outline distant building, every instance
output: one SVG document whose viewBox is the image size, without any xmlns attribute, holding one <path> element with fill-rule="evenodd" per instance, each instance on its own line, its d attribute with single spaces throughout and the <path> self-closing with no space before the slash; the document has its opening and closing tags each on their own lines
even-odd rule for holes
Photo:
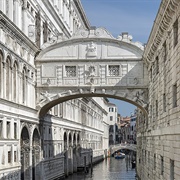
<svg viewBox="0 0 180 180">
<path fill-rule="evenodd" d="M 109 145 L 113 145 L 116 144 L 117 138 L 118 138 L 118 134 L 117 119 L 117 114 L 118 116 L 117 110 L 117 106 L 115 104 L 109 103 L 108 104 L 108 116 L 109 132 Z"/>
<path fill-rule="evenodd" d="M 130 124 L 130 143 L 136 143 L 136 118 L 137 120 L 136 110 L 133 115 L 131 115 L 130 119 L 131 117 Z"/>
<path fill-rule="evenodd" d="M 131 118 L 126 116 L 127 117 L 123 117 L 119 115 L 118 116 L 118 130 L 119 134 L 118 135 L 119 139 L 119 143 L 126 143 L 124 142 L 129 143 L 130 141 L 130 124 Z"/>
</svg>

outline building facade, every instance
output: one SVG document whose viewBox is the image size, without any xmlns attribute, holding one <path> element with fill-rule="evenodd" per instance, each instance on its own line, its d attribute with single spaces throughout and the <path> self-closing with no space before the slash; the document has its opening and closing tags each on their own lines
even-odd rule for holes
<svg viewBox="0 0 180 180">
<path fill-rule="evenodd" d="M 137 172 L 139 179 L 154 180 L 160 180 L 158 179 L 169 180 L 180 179 L 179 169 L 180 171 L 180 159 L 179 161 L 180 154 L 179 145 L 180 133 L 180 107 L 180 83 L 179 79 L 180 69 L 180 58 L 179 54 L 180 42 L 180 0 L 162 0 L 161 4 L 144 53 L 144 59 L 148 67 L 149 77 L 149 116 L 147 117 L 139 110 L 137 115 L 138 119 L 137 125 L 138 129 L 137 140 L 138 149 L 137 154 Z"/>
<path fill-rule="evenodd" d="M 119 142 L 117 142 L 118 138 L 118 131 L 117 120 L 118 110 L 116 105 L 112 103 L 108 103 L 108 113 L 109 111 L 108 116 L 109 132 L 109 145 L 114 145 Z"/>
<path fill-rule="evenodd" d="M 130 117 L 130 143 L 134 143 L 133 144 L 135 143 L 136 145 L 136 118 L 137 120 L 136 109 L 134 113 L 134 115 L 133 113 Z"/>
<path fill-rule="evenodd" d="M 37 72 L 35 58 L 41 50 L 41 48 L 45 48 L 45 42 L 50 44 L 59 39 L 64 40 L 70 38 L 75 31 L 80 28 L 89 29 L 90 27 L 81 4 L 79 0 L 75 1 L 69 0 L 51 0 L 47 1 L 41 0 L 2 0 L 0 3 L 0 51 L 0 99 L 0 179 L 26 179 L 53 179 L 76 172 L 78 167 L 80 167 L 103 158 L 108 147 L 108 138 L 107 109 L 106 101 L 102 98 L 84 98 L 68 101 L 53 107 L 43 119 L 39 119 L 37 106 L 36 83 Z"/>
</svg>

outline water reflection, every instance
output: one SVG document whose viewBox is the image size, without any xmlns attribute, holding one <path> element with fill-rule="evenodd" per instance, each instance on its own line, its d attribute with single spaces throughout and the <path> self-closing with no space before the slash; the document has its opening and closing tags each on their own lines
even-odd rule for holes
<svg viewBox="0 0 180 180">
<path fill-rule="evenodd" d="M 125 159 L 115 159 L 112 157 L 111 157 L 98 164 L 93 167 L 93 171 L 88 173 L 89 174 L 79 173 L 74 174 L 65 179 L 68 180 L 135 180 L 135 169 L 133 169 L 131 168 L 131 164 L 128 164 L 128 170 L 127 168 Z"/>
</svg>

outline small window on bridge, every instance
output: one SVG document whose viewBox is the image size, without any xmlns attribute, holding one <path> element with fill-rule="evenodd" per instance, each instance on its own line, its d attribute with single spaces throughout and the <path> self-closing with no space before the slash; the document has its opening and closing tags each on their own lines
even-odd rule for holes
<svg viewBox="0 0 180 180">
<path fill-rule="evenodd" d="M 119 76 L 120 74 L 120 69 L 119 65 L 109 65 L 109 76 Z"/>
<path fill-rule="evenodd" d="M 76 66 L 65 66 L 66 76 L 67 77 L 76 77 Z"/>
</svg>

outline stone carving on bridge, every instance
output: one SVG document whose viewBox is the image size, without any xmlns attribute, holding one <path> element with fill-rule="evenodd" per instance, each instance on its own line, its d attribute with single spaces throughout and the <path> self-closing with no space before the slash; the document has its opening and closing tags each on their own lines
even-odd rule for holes
<svg viewBox="0 0 180 180">
<path fill-rule="evenodd" d="M 86 72 L 88 80 L 88 83 L 85 84 L 90 85 L 96 84 L 95 83 L 95 78 L 94 78 L 96 75 L 96 71 L 95 73 L 96 70 L 94 65 L 90 65 L 92 66 L 89 66 L 88 71 Z"/>
<path fill-rule="evenodd" d="M 101 27 L 96 29 L 95 28 L 90 30 L 89 32 L 87 29 L 82 28 L 78 29 L 76 33 L 72 36 L 72 40 L 74 38 L 90 38 L 97 37 L 95 38 L 99 37 L 116 39 L 104 28 Z"/>
<path fill-rule="evenodd" d="M 135 102 L 139 102 L 145 109 L 147 106 L 147 102 L 145 102 L 144 98 L 145 100 L 144 94 L 145 96 L 145 92 L 142 90 L 138 91 L 136 91 L 134 95 L 133 101 Z"/>
<path fill-rule="evenodd" d="M 51 99 L 54 95 L 51 94 L 46 91 L 45 93 L 43 92 L 39 93 L 42 94 L 40 95 L 44 97 L 40 100 L 40 103 L 42 103 L 46 101 L 51 101 L 53 99 Z"/>
<path fill-rule="evenodd" d="M 83 88 L 75 88 L 70 90 L 58 92 L 58 89 L 56 92 L 55 90 L 53 94 L 46 92 L 48 91 L 42 92 L 40 92 L 40 101 L 38 104 L 37 108 L 42 110 L 43 106 L 47 105 L 48 104 L 52 104 L 52 107 L 57 104 L 54 104 L 56 100 L 59 100 L 58 103 L 61 103 L 61 98 L 64 99 L 64 98 L 69 96 L 70 100 L 71 98 L 71 96 L 76 97 L 81 97 L 82 94 L 88 96 L 86 97 L 96 96 L 97 93 L 99 97 L 100 93 L 101 95 L 106 97 L 113 96 L 116 98 L 117 98 L 129 101 L 138 106 L 144 108 L 145 111 L 147 111 L 148 102 L 147 101 L 147 93 L 146 89 L 140 90 L 142 89 L 117 89 L 117 88 L 113 90 L 108 88 L 99 88 L 91 84 L 89 87 Z M 43 116 L 44 114 L 40 115 Z M 43 95 L 43 99 L 42 97 Z"/>
<path fill-rule="evenodd" d="M 87 46 L 87 57 L 96 57 L 97 55 L 97 46 L 93 43 L 95 42 L 90 42 Z"/>
</svg>

